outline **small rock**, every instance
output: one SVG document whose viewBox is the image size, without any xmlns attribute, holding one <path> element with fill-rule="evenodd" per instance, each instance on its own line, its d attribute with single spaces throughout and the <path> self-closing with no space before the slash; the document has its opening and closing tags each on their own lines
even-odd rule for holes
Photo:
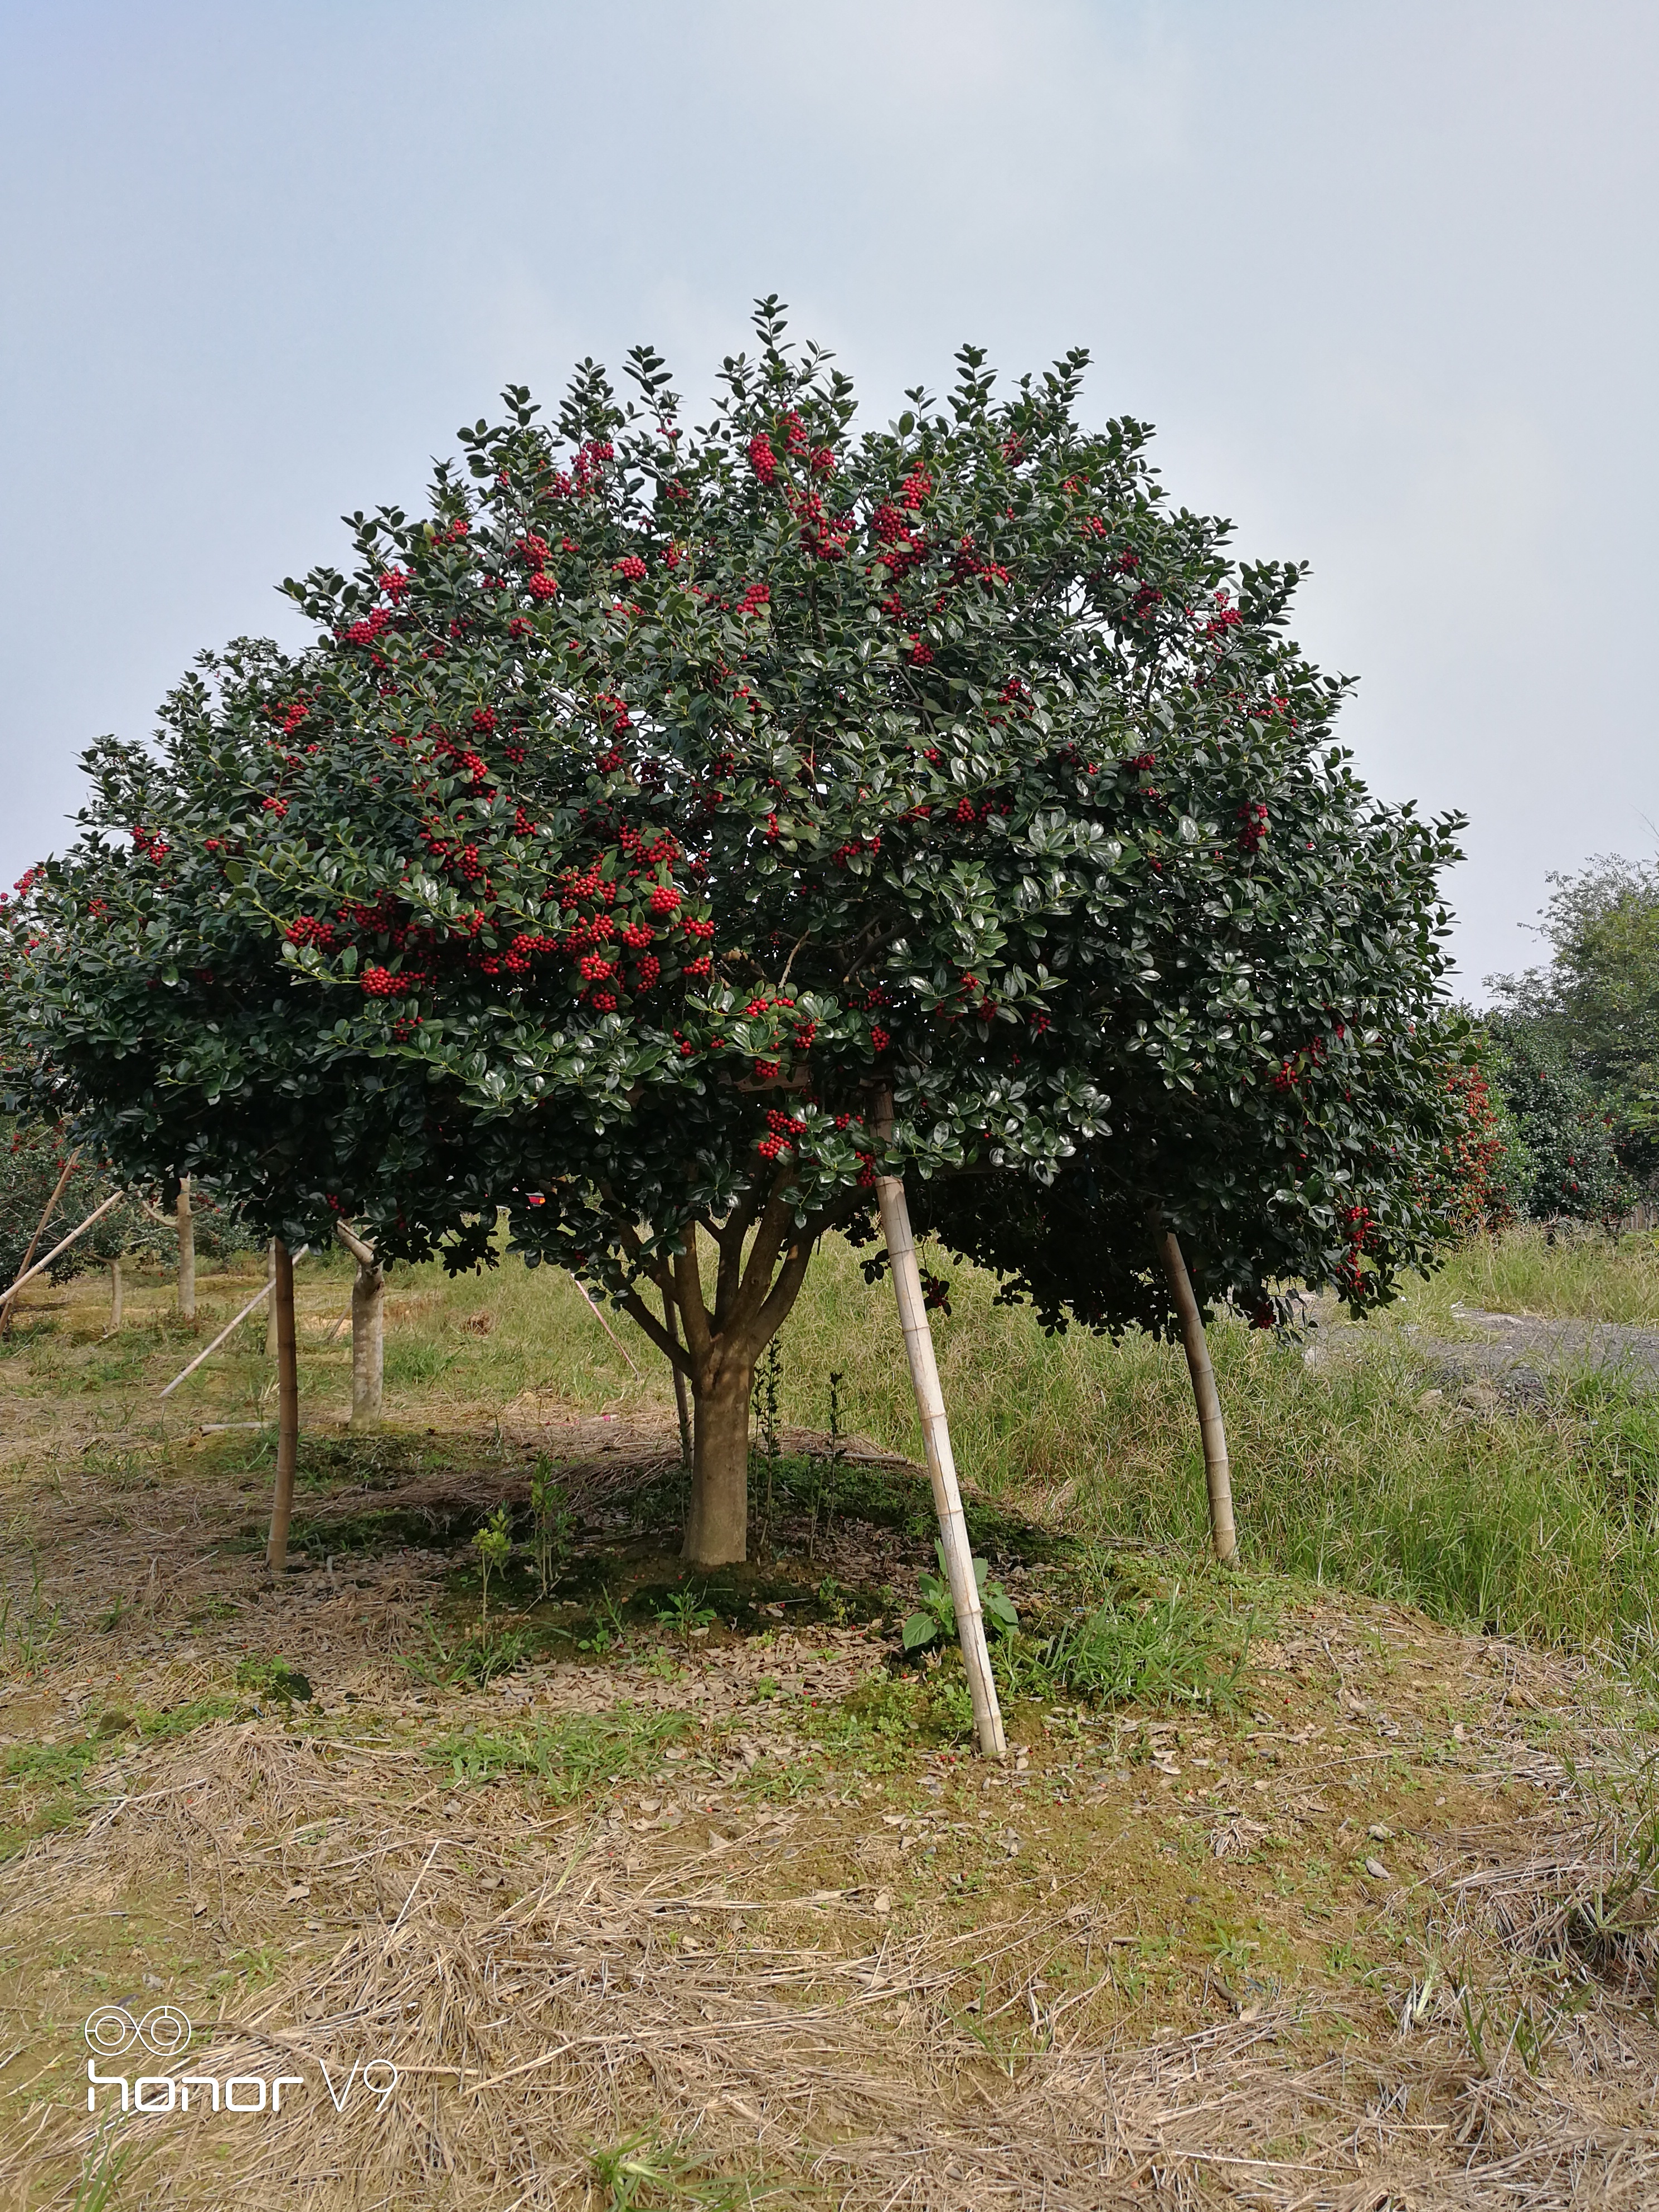
<svg viewBox="0 0 1659 2212">
<path fill-rule="evenodd" d="M 1382 1863 L 1375 1856 L 1365 1858 L 1364 1864 L 1364 1872 L 1374 1881 L 1387 1881 L 1391 1879 L 1388 1870 Z"/>
<path fill-rule="evenodd" d="M 1467 1731 L 1463 1723 L 1456 1723 L 1451 1731 L 1453 1741 L 1461 1744 L 1467 1741 Z"/>
<path fill-rule="evenodd" d="M 890 1891 L 883 1889 L 878 1892 L 872 1902 L 872 1909 L 878 1917 L 885 1917 L 890 1914 L 892 1908 L 892 1896 Z"/>
<path fill-rule="evenodd" d="M 1377 1822 L 1371 1825 L 1367 1831 L 1368 1836 L 1374 1840 L 1385 1843 L 1393 1839 L 1393 1831 L 1384 1823 Z"/>
</svg>

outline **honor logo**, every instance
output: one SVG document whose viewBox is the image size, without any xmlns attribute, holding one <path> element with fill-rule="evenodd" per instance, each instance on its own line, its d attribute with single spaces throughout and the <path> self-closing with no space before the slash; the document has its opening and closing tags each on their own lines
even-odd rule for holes
<svg viewBox="0 0 1659 2212">
<path fill-rule="evenodd" d="M 306 2076 L 247 2075 L 223 2077 L 207 2075 L 99 2073 L 97 2062 L 121 2057 L 136 2047 L 159 2059 L 178 2061 L 188 2051 L 194 2033 L 189 2019 L 177 2008 L 164 2003 L 138 2019 L 120 2005 L 99 2007 L 87 2018 L 82 2033 L 88 2049 L 87 2110 L 96 2112 L 99 2091 L 119 2091 L 120 2110 L 151 2116 L 190 2112 L 191 2093 L 196 2092 L 198 2108 L 206 2100 L 214 2112 L 257 2113 L 282 2112 L 282 2089 L 307 2087 Z M 383 2058 L 355 2063 L 337 2090 L 325 2064 L 316 2062 L 337 2113 L 343 2112 L 355 2086 L 359 2084 L 383 2106 L 398 2085 L 398 2071 L 393 2062 Z"/>
</svg>

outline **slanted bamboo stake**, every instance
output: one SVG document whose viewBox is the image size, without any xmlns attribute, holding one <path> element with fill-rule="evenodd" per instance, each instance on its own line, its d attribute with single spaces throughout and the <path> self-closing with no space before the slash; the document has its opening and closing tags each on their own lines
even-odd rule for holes
<svg viewBox="0 0 1659 2212">
<path fill-rule="evenodd" d="M 1238 1565 L 1238 1545 L 1233 1510 L 1229 1458 L 1224 1419 L 1202 1321 L 1178 1241 L 1156 1207 L 1149 1210 L 1149 1224 L 1178 1317 L 1199 1419 L 1205 1462 L 1212 1541 L 1218 1561 L 1230 1567 Z"/>
<path fill-rule="evenodd" d="M 194 1323 L 196 1317 L 196 1259 L 190 1176 L 181 1178 L 175 1213 L 178 1245 L 177 1311 L 182 1320 Z"/>
<path fill-rule="evenodd" d="M 337 1236 L 357 1262 L 351 1301 L 352 1358 L 352 1390 L 350 1426 L 355 1430 L 378 1426 L 383 1407 L 385 1274 L 372 1246 L 343 1223 L 336 1223 Z"/>
<path fill-rule="evenodd" d="M 640 1370 L 611 1327 L 605 1316 L 580 1279 L 573 1274 L 571 1278 L 608 1336 L 624 1358 L 636 1379 L 642 1379 Z"/>
<path fill-rule="evenodd" d="M 269 1279 L 211 1343 L 192 1358 L 184 1370 L 158 1395 L 164 1400 L 220 1348 L 258 1306 L 270 1297 L 273 1286 Z M 295 1264 L 304 1258 L 309 1250 L 308 1245 L 303 1245 L 294 1255 Z"/>
<path fill-rule="evenodd" d="M 1006 1756 L 1006 1737 L 990 1662 L 981 1603 L 955 1466 L 902 1182 L 890 1176 L 877 1178 L 878 1200 L 923 1436 L 927 1460 L 975 1717 L 976 1739 L 981 1755 L 1000 1760 Z M 893 1112 L 890 1093 L 877 1099 L 876 1131 L 885 1139 L 892 1134 Z"/>
<path fill-rule="evenodd" d="M 25 1272 L 19 1274 L 7 1291 L 0 1296 L 0 1304 L 8 1306 L 24 1287 L 50 1267 L 54 1261 L 124 1197 L 125 1192 L 117 1190 L 40 1260 Z"/>
<path fill-rule="evenodd" d="M 49 1197 L 21 1261 L 13 1288 L 17 1287 L 28 1270 L 35 1251 L 63 1194 L 79 1156 L 78 1146 L 66 1158 L 57 1183 Z M 9 1330 L 12 1316 L 9 1309 L 0 1319 L 0 1330 Z"/>
<path fill-rule="evenodd" d="M 674 1387 L 683 1469 L 690 1470 L 693 1455 L 693 1437 L 686 1379 L 678 1362 L 671 1359 L 670 1364 Z M 670 1337 L 678 1344 L 678 1310 L 672 1292 L 665 1283 L 663 1292 L 665 1327 Z"/>
<path fill-rule="evenodd" d="M 274 1275 L 272 1297 L 277 1330 L 278 1435 L 271 1522 L 267 1552 L 268 1571 L 275 1577 L 285 1572 L 288 1537 L 291 1519 L 298 1437 L 297 1357 L 293 1289 L 293 1258 L 283 1240 L 273 1241 Z"/>
</svg>

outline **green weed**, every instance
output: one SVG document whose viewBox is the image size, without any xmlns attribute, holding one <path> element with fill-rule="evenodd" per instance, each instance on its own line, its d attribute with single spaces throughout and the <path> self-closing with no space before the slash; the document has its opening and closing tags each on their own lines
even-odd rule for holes
<svg viewBox="0 0 1659 2212">
<path fill-rule="evenodd" d="M 624 1705 L 601 1715 L 577 1715 L 534 1729 L 489 1732 L 469 1728 L 434 1740 L 425 1754 L 437 1765 L 447 1768 L 455 1785 L 477 1784 L 501 1778 L 533 1779 L 558 1803 L 573 1802 L 602 1780 L 620 1780 L 653 1765 L 665 1747 L 683 1737 L 692 1725 L 690 1714 L 639 1711 Z"/>
</svg>

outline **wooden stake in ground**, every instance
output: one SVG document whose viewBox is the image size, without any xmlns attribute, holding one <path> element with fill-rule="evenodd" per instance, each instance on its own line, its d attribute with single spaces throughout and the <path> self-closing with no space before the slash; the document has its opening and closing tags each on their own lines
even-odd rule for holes
<svg viewBox="0 0 1659 2212">
<path fill-rule="evenodd" d="M 278 1324 L 275 1291 L 277 1262 L 277 1240 L 272 1239 L 268 1249 L 268 1287 L 270 1296 L 266 1310 L 266 1357 L 275 1362 L 278 1353 Z"/>
<path fill-rule="evenodd" d="M 190 1176 L 182 1177 L 175 1208 L 178 1246 L 177 1310 L 179 1318 L 193 1324 L 196 1318 L 196 1257 Z"/>
<path fill-rule="evenodd" d="M 354 1431 L 373 1429 L 380 1423 L 383 1401 L 385 1274 L 372 1247 L 343 1223 L 337 1223 L 337 1235 L 357 1263 L 351 1298 L 352 1386 L 350 1425 Z"/>
<path fill-rule="evenodd" d="M 123 1322 L 123 1278 L 121 1260 L 118 1256 L 110 1262 L 112 1297 L 111 1316 L 108 1334 L 113 1334 L 121 1328 Z"/>
<path fill-rule="evenodd" d="M 1178 1317 L 1199 1419 L 1205 1462 L 1212 1540 L 1218 1559 L 1227 1567 L 1238 1565 L 1238 1545 L 1233 1510 L 1229 1459 L 1224 1419 L 1200 1313 L 1176 1237 L 1156 1208 L 1150 1210 L 1148 1223 Z"/>
<path fill-rule="evenodd" d="M 34 1254 L 61 1198 L 78 1158 L 78 1148 L 68 1156 L 22 1259 L 12 1287 L 18 1288 L 29 1269 Z M 9 1329 L 12 1315 L 9 1305 L 0 1319 L 0 1333 Z"/>
<path fill-rule="evenodd" d="M 1006 1755 L 1006 1737 L 990 1663 L 982 1613 L 902 1182 L 898 1177 L 878 1177 L 877 1194 L 920 1419 L 944 1554 L 974 1711 L 977 1746 L 982 1756 L 1000 1760 Z M 876 1132 L 885 1139 L 892 1134 L 893 1112 L 890 1093 L 877 1100 Z"/>
<path fill-rule="evenodd" d="M 278 1438 L 272 1515 L 267 1552 L 268 1571 L 275 1577 L 285 1572 L 288 1535 L 291 1519 L 299 1430 L 296 1338 L 295 1316 L 293 1260 L 284 1242 L 273 1239 L 272 1255 L 274 1272 L 271 1297 L 277 1337 Z"/>
</svg>

